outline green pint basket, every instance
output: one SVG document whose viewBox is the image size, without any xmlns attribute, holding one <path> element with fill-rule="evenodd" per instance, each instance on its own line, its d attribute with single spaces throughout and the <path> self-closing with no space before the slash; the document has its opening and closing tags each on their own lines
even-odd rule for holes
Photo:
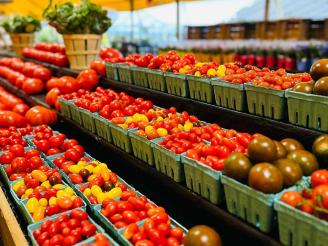
<svg viewBox="0 0 328 246">
<path fill-rule="evenodd" d="M 289 122 L 293 124 L 321 131 L 328 131 L 328 97 L 324 96 L 303 93 L 291 91 L 286 91 L 286 95 L 288 108 L 288 114 Z"/>
<path fill-rule="evenodd" d="M 183 97 L 188 97 L 188 86 L 187 82 L 186 75 L 182 74 L 168 73 L 164 73 L 167 88 L 167 92 L 170 94 Z"/>
<path fill-rule="evenodd" d="M 119 79 L 117 65 L 114 63 L 108 63 L 107 61 L 106 66 L 106 75 L 107 79 L 111 80 L 115 80 L 117 81 Z"/>
<path fill-rule="evenodd" d="M 148 79 L 149 88 L 154 90 L 163 91 L 161 92 L 166 92 L 166 86 L 164 74 L 162 71 L 158 70 L 156 70 L 148 69 L 146 72 Z"/>
<path fill-rule="evenodd" d="M 189 94 L 190 98 L 201 101 L 209 103 L 212 103 L 213 99 L 213 92 L 212 81 L 210 78 L 193 76 L 194 75 L 187 75 L 188 86 L 189 90 Z"/>
<path fill-rule="evenodd" d="M 141 67 L 135 66 L 131 66 L 130 68 L 134 84 L 143 87 L 147 87 L 148 89 L 148 79 L 146 71 L 149 69 Z"/>
<path fill-rule="evenodd" d="M 285 95 L 285 91 L 253 85 L 252 83 L 246 83 L 245 86 L 247 98 L 248 108 L 249 113 L 270 118 L 272 119 L 279 120 L 284 119 L 287 111 L 287 107 Z"/>
<path fill-rule="evenodd" d="M 130 66 L 126 64 L 121 63 L 117 63 L 119 64 L 116 64 L 118 72 L 119 81 L 130 84 L 133 84 L 132 76 L 130 68 Z"/>
<path fill-rule="evenodd" d="M 228 82 L 223 81 L 219 79 L 213 79 L 212 81 L 214 92 L 216 105 L 226 108 L 227 108 L 239 111 L 245 111 L 246 109 L 246 94 L 244 86 L 244 84 L 236 84 Z"/>
</svg>

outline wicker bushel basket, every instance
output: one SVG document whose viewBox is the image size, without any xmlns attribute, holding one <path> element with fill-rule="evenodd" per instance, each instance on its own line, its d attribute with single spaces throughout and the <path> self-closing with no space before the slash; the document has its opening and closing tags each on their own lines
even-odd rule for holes
<svg viewBox="0 0 328 246">
<path fill-rule="evenodd" d="M 35 36 L 34 33 L 10 33 L 10 36 L 12 43 L 13 48 L 17 55 L 21 55 L 21 52 L 23 48 L 28 47 L 32 47 L 33 45 Z"/>
<path fill-rule="evenodd" d="M 69 60 L 71 69 L 79 70 L 88 69 L 92 61 L 95 60 L 99 53 L 101 42 L 101 35 L 71 34 L 67 34 L 63 36 L 66 49 L 66 54 Z"/>
</svg>

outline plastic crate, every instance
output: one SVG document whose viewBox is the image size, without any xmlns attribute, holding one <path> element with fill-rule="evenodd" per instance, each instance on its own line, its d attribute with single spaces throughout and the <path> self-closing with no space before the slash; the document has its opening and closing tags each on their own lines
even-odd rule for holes
<svg viewBox="0 0 328 246">
<path fill-rule="evenodd" d="M 310 128 L 321 131 L 328 131 L 328 97 L 324 96 L 303 93 L 291 91 L 286 91 L 286 96 L 287 100 L 289 121 L 290 123 Z"/>
<path fill-rule="evenodd" d="M 96 131 L 95 122 L 93 113 L 87 110 L 82 108 L 78 108 L 79 112 L 80 110 L 80 114 L 82 125 L 83 127 L 87 129 L 93 133 L 97 132 Z"/>
<path fill-rule="evenodd" d="M 215 204 L 220 204 L 224 199 L 223 187 L 221 183 L 221 179 L 222 173 L 221 171 L 216 171 L 209 167 L 197 161 L 187 157 L 183 153 L 181 158 L 184 168 L 185 177 L 186 183 L 188 188 L 198 194 L 207 199 L 211 202 Z"/>
<path fill-rule="evenodd" d="M 114 63 L 110 63 L 106 62 L 106 75 L 107 79 L 111 80 L 115 80 L 117 81 L 119 79 L 117 65 Z"/>
<path fill-rule="evenodd" d="M 124 150 L 128 153 L 131 153 L 132 151 L 130 137 L 128 133 L 130 133 L 128 132 L 134 129 L 129 129 L 123 128 L 119 126 L 112 123 L 109 123 L 113 140 L 114 145 Z"/>
<path fill-rule="evenodd" d="M 79 107 L 78 107 L 73 103 L 71 104 L 70 105 L 71 119 L 77 123 L 82 126 L 83 122 L 82 124 L 82 118 L 80 112 Z"/>
<path fill-rule="evenodd" d="M 132 76 L 130 68 L 130 66 L 126 64 L 125 64 L 120 63 L 116 64 L 118 72 L 119 81 L 130 84 L 133 84 Z"/>
<path fill-rule="evenodd" d="M 131 66 L 130 68 L 134 84 L 140 86 L 149 88 L 148 87 L 148 79 L 146 71 L 149 69 L 141 67 L 135 66 Z"/>
<path fill-rule="evenodd" d="M 106 140 L 108 141 L 106 142 L 112 143 L 112 137 L 111 130 L 109 124 L 109 120 L 106 119 L 101 116 L 97 113 L 94 113 L 93 115 L 95 124 L 96 132 L 97 135 L 102 138 Z"/>
<path fill-rule="evenodd" d="M 184 179 L 184 171 L 183 166 L 181 162 L 181 156 L 180 154 L 176 154 L 158 144 L 158 142 L 162 141 L 163 139 L 162 138 L 158 139 L 152 140 L 153 146 L 154 161 L 156 169 L 157 170 L 168 176 L 177 182 L 182 182 Z"/>
<path fill-rule="evenodd" d="M 66 117 L 71 119 L 72 118 L 71 114 L 71 110 L 70 110 L 72 102 L 72 100 L 66 100 L 61 97 L 58 97 L 58 98 L 60 105 L 60 110 L 61 114 L 62 114 Z"/>
<path fill-rule="evenodd" d="M 146 138 L 142 136 L 137 135 L 136 132 L 138 130 L 134 130 L 129 132 L 131 143 L 132 149 L 134 156 L 142 160 L 152 166 L 154 165 L 154 158 L 152 146 L 152 142 Z"/>
<path fill-rule="evenodd" d="M 239 182 L 224 175 L 223 174 L 221 178 L 224 189 L 227 208 L 229 212 L 237 216 L 251 224 L 255 226 L 260 230 L 264 232 L 270 232 L 272 229 L 275 222 L 275 216 L 273 206 L 274 201 L 277 195 L 275 194 L 265 194 L 250 187 Z"/>
<path fill-rule="evenodd" d="M 30 237 L 32 244 L 32 245 L 36 246 L 40 246 L 39 245 L 33 235 L 33 233 L 36 229 L 40 228 L 43 222 L 44 221 L 40 221 L 30 225 L 27 228 L 29 238 Z M 46 217 L 46 221 L 47 220 L 55 221 L 59 216 L 63 214 L 68 214 L 68 216 L 71 212 L 71 210 L 66 212 L 54 215 L 50 217 Z M 104 231 L 89 215 L 88 220 L 97 227 L 97 232 L 105 233 L 104 232 Z M 87 240 L 82 241 L 78 244 L 75 245 L 83 245 L 83 243 L 89 242 L 89 239 L 85 239 Z M 84 211 L 86 210 L 82 208 L 81 208 L 77 208 Z"/>
<path fill-rule="evenodd" d="M 164 73 L 165 81 L 166 81 L 167 91 L 170 94 L 179 96 L 184 97 L 188 97 L 188 86 L 187 82 L 186 75 L 182 74 L 166 73 Z"/>
<path fill-rule="evenodd" d="M 145 72 L 147 73 L 149 88 L 154 90 L 163 91 L 161 92 L 166 92 L 166 86 L 164 74 L 162 71 L 158 70 L 149 69 Z"/>
<path fill-rule="evenodd" d="M 216 105 L 227 108 L 239 111 L 245 111 L 246 109 L 246 94 L 244 86 L 244 84 L 236 84 L 228 82 L 223 81 L 219 79 L 213 79 L 212 83 L 213 85 L 215 100 Z"/>
<path fill-rule="evenodd" d="M 189 90 L 189 94 L 190 98 L 209 103 L 212 103 L 213 99 L 213 91 L 212 82 L 210 78 L 193 76 L 194 75 L 187 75 L 188 86 Z"/>
<path fill-rule="evenodd" d="M 283 119 L 287 113 L 286 100 L 285 95 L 285 91 L 281 90 L 278 90 L 270 88 L 263 87 L 251 84 L 252 83 L 246 83 L 245 86 L 247 98 L 248 110 L 251 114 L 255 114 L 260 116 L 264 116 L 272 119 L 279 120 Z"/>
</svg>

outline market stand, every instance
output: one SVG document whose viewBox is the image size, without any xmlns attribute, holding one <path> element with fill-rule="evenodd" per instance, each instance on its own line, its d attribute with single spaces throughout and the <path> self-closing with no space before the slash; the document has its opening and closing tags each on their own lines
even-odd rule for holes
<svg viewBox="0 0 328 246">
<path fill-rule="evenodd" d="M 98 137 L 69 119 L 60 115 L 60 120 L 57 126 L 59 130 L 63 132 L 69 136 L 73 132 L 76 137 L 86 146 L 87 151 L 98 159 L 104 161 L 110 160 L 113 165 L 112 169 L 132 184 L 138 189 L 142 188 L 143 192 L 154 200 L 164 205 L 173 216 L 181 221 L 185 226 L 190 227 L 195 224 L 207 224 L 215 228 L 222 233 L 223 240 L 232 244 L 246 243 L 253 243 L 257 245 L 279 245 L 276 228 L 270 235 L 264 234 L 233 216 L 226 212 L 223 207 L 217 207 L 206 200 L 190 192 L 186 187 L 175 182 L 166 176 L 158 172 L 145 163 Z M 276 138 L 282 138 L 288 136 L 294 137 L 301 140 L 304 145 L 309 147 L 315 137 L 319 136 L 320 132 L 307 129 L 280 122 L 230 110 L 184 98 L 173 96 L 165 93 L 157 92 L 134 85 L 129 85 L 116 81 L 109 81 L 103 78 L 101 84 L 106 87 L 110 87 L 121 91 L 125 91 L 134 96 L 141 96 L 153 100 L 158 106 L 174 105 L 180 110 L 187 110 L 193 113 L 195 112 L 208 122 L 219 122 L 222 126 L 251 132 L 255 132 L 259 131 Z M 29 96 L 24 92 L 16 88 L 1 78 L 0 84 L 13 93 L 23 98 L 31 105 L 45 105 L 43 95 Z M 56 67 L 48 64 L 42 63 L 53 71 L 55 75 L 78 75 L 75 71 Z M 93 147 L 97 145 L 97 150 Z"/>
</svg>

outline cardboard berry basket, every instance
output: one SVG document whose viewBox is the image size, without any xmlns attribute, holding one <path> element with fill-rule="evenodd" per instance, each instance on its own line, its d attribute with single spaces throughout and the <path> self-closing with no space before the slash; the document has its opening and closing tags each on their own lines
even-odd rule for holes
<svg viewBox="0 0 328 246">
<path fill-rule="evenodd" d="M 280 201 L 280 198 L 283 192 L 279 194 L 279 195 L 275 201 L 274 208 L 277 213 L 279 233 L 280 242 L 284 245 L 294 246 L 303 245 L 308 245 L 319 246 L 328 245 L 328 222 L 313 215 L 304 212 Z M 298 191 L 302 191 L 303 188 L 309 188 L 310 184 L 309 180 L 306 176 L 299 185 L 293 187 L 292 189 Z"/>
<path fill-rule="evenodd" d="M 107 142 L 112 143 L 113 141 L 111 131 L 109 124 L 109 120 L 106 119 L 97 113 L 93 113 L 93 116 L 96 130 L 96 134 L 100 137 L 106 140 Z"/>
<path fill-rule="evenodd" d="M 140 136 L 136 133 L 137 131 L 137 129 L 136 129 L 129 132 L 131 143 L 131 145 L 134 156 L 142 160 L 151 166 L 155 165 L 154 164 L 154 157 L 151 140 L 147 139 L 146 137 Z"/>
<path fill-rule="evenodd" d="M 122 245 L 127 246 L 133 246 L 133 245 L 130 241 L 125 238 L 123 234 L 125 229 L 126 228 L 123 228 L 119 230 L 119 238 Z M 188 232 L 188 230 L 181 225 L 176 221 L 170 217 L 170 222 L 171 220 L 170 227 L 172 228 L 179 227 L 183 230 L 184 234 L 185 237 Z M 144 219 L 142 222 L 138 222 L 137 224 L 139 227 L 143 225 L 145 221 Z"/>
<path fill-rule="evenodd" d="M 169 150 L 158 144 L 159 142 L 163 141 L 163 138 L 159 138 L 151 141 L 153 143 L 152 145 L 154 160 L 156 170 L 168 176 L 177 182 L 182 182 L 184 179 L 184 173 L 183 166 L 181 162 L 181 154 L 176 154 L 173 152 Z"/>
<path fill-rule="evenodd" d="M 72 210 L 70 210 L 63 213 L 57 214 L 50 217 L 46 217 L 45 220 L 40 221 L 30 225 L 27 227 L 28 233 L 28 235 L 31 240 L 33 246 L 39 246 L 39 245 L 33 235 L 33 232 L 37 229 L 41 227 L 42 223 L 46 220 L 48 220 L 55 221 L 60 215 L 65 214 L 69 215 L 70 214 Z M 88 216 L 88 220 L 93 224 L 95 225 L 97 229 L 96 232 L 104 233 L 104 232 L 103 228 L 98 225 L 90 216 Z M 75 245 L 83 245 L 90 241 L 91 238 L 95 238 L 93 237 L 87 239 L 82 241 L 78 244 Z M 78 208 L 76 209 L 81 210 L 85 211 L 85 208 Z"/>
<path fill-rule="evenodd" d="M 177 74 L 169 72 L 165 72 L 164 75 L 166 83 L 167 88 L 167 92 L 170 94 L 183 97 L 188 97 L 188 91 L 189 93 L 188 86 L 186 76 L 185 74 Z"/>
<path fill-rule="evenodd" d="M 246 185 L 226 176 L 223 174 L 221 178 L 224 189 L 227 208 L 229 212 L 244 220 L 258 228 L 260 231 L 267 232 L 271 231 L 276 221 L 273 206 L 275 200 L 276 200 L 280 193 L 276 194 L 266 194 L 262 192 L 256 190 Z"/>
<path fill-rule="evenodd" d="M 246 92 L 244 86 L 244 84 L 237 84 L 229 82 L 224 81 L 220 79 L 214 79 L 212 80 L 213 90 L 214 88 L 215 101 L 216 105 L 226 108 L 227 108 L 239 111 L 245 111 L 247 106 L 246 97 Z"/>
<path fill-rule="evenodd" d="M 60 105 L 60 110 L 61 114 L 70 119 L 72 119 L 72 117 L 71 108 L 74 101 L 75 100 L 68 100 L 61 98 L 63 97 L 58 97 L 58 98 Z"/>
<path fill-rule="evenodd" d="M 83 246 L 93 244 L 95 243 L 95 236 L 91 237 L 90 238 L 83 241 L 75 245 L 78 246 Z M 103 233 L 106 238 L 107 238 L 110 243 L 111 246 L 120 246 L 120 245 L 105 233 Z"/>
<path fill-rule="evenodd" d="M 122 63 L 117 63 L 116 65 L 118 72 L 119 81 L 122 82 L 130 84 L 133 84 L 133 82 L 131 70 L 129 65 Z"/>
<path fill-rule="evenodd" d="M 287 114 L 287 107 L 285 95 L 285 90 L 279 90 L 255 85 L 251 83 L 245 83 L 246 94 L 247 98 L 248 109 L 249 113 L 270 118 L 276 120 L 280 120 L 284 119 Z"/>
<path fill-rule="evenodd" d="M 94 133 L 96 132 L 95 120 L 94 119 L 93 113 L 86 109 L 79 107 L 78 108 L 78 109 L 80 113 L 81 120 L 82 126 L 91 132 Z"/>
<path fill-rule="evenodd" d="M 34 221 L 33 217 L 32 216 L 28 210 L 26 205 L 28 200 L 29 199 L 26 199 L 22 201 L 23 209 L 23 216 L 26 221 L 29 225 L 39 223 L 43 224 L 42 223 L 42 222 L 50 218 L 52 218 L 56 216 L 61 214 L 56 214 L 52 216 L 48 216 L 43 218 L 42 220 L 38 221 Z M 69 210 L 66 211 L 69 212 L 70 212 L 75 209 L 80 209 L 86 211 L 86 203 L 82 200 L 83 205 L 81 207 L 77 208 L 73 208 Z"/>
<path fill-rule="evenodd" d="M 204 77 L 199 77 L 191 75 L 187 75 L 186 77 L 187 79 L 189 91 L 189 97 L 193 99 L 209 103 L 212 103 L 213 99 L 213 92 L 212 79 Z"/>
<path fill-rule="evenodd" d="M 293 124 L 321 131 L 328 131 L 328 96 L 323 96 L 298 92 L 296 92 L 289 90 L 291 91 L 286 91 L 286 95 L 288 108 L 288 114 L 289 122 Z"/>
<path fill-rule="evenodd" d="M 23 211 L 24 207 L 23 205 L 23 201 L 27 199 L 25 198 L 26 199 L 22 198 L 19 198 L 16 193 L 13 189 L 13 187 L 16 183 L 21 181 L 22 180 L 24 179 L 18 179 L 20 180 L 11 181 L 10 184 L 10 191 L 11 195 L 21 211 Z M 66 189 L 64 188 L 68 187 L 68 183 L 67 185 L 66 183 L 62 181 L 63 186 L 64 185 L 62 189 Z"/>
<path fill-rule="evenodd" d="M 109 124 L 111 131 L 112 136 L 114 145 L 124 150 L 128 153 L 131 153 L 132 151 L 131 143 L 130 139 L 129 132 L 135 129 L 136 128 L 123 128 L 117 125 L 110 122 L 109 123 Z"/>
<path fill-rule="evenodd" d="M 198 194 L 210 201 L 212 203 L 216 204 L 220 204 L 224 200 L 224 196 L 223 187 L 221 181 L 222 171 L 217 171 L 207 166 L 200 162 L 193 159 L 189 158 L 183 153 L 181 159 L 183 165 L 186 183 L 188 188 Z"/>
<path fill-rule="evenodd" d="M 148 69 L 147 68 L 146 72 L 148 79 L 149 88 L 151 89 L 160 91 L 164 92 L 168 91 L 166 89 L 166 85 L 165 81 L 164 72 L 160 70 Z"/>
<path fill-rule="evenodd" d="M 106 62 L 106 76 L 108 80 L 114 80 L 118 81 L 119 79 L 117 65 L 114 63 L 112 63 Z"/>
<path fill-rule="evenodd" d="M 148 79 L 146 71 L 149 69 L 141 67 L 135 66 L 131 66 L 130 68 L 132 76 L 133 82 L 136 85 L 148 88 Z"/>
<path fill-rule="evenodd" d="M 79 186 L 80 187 L 87 184 L 89 182 L 84 182 L 86 183 L 76 184 L 74 186 L 74 190 L 76 191 L 77 195 L 81 197 L 86 203 L 90 208 L 92 208 L 98 204 L 100 203 L 94 204 L 92 204 L 89 200 L 87 196 L 81 191 L 79 190 Z M 127 190 L 130 190 L 134 191 L 136 190 L 123 179 L 119 177 L 118 176 L 118 181 L 121 183 L 126 185 L 127 186 Z"/>
</svg>

